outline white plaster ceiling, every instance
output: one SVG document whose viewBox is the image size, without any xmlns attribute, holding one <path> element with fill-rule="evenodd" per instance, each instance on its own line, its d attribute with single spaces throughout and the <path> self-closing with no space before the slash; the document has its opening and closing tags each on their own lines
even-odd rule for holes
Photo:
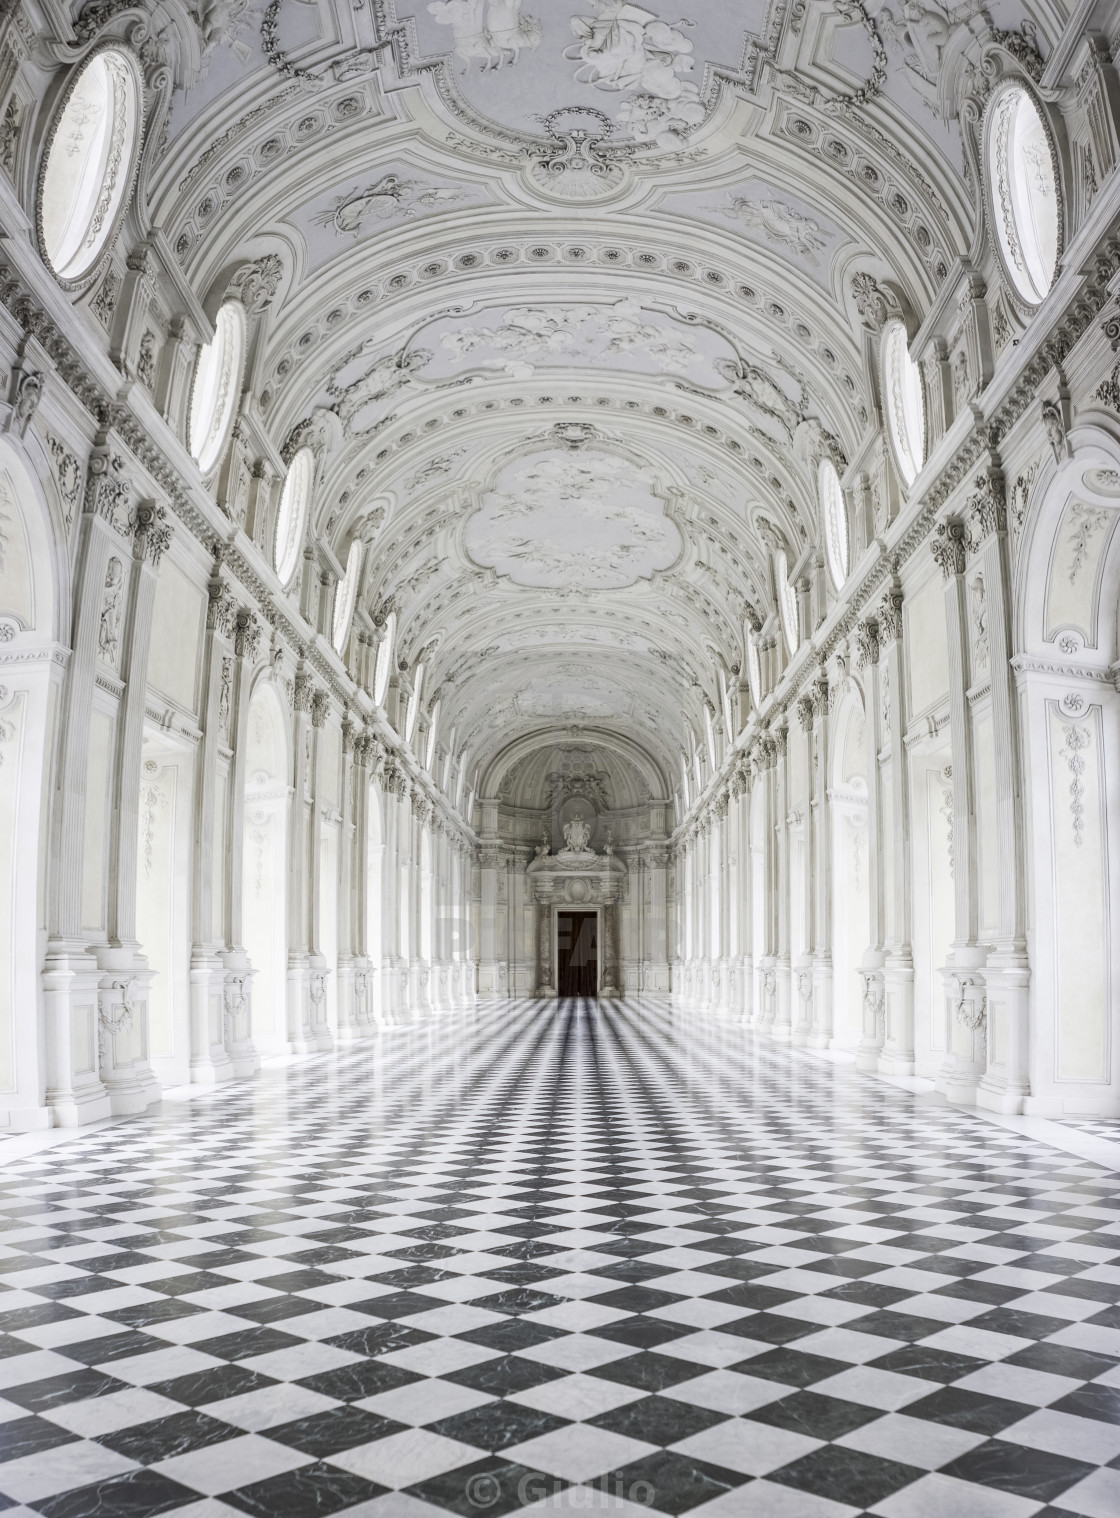
<svg viewBox="0 0 1120 1518">
<path fill-rule="evenodd" d="M 826 447 L 841 465 L 861 455 L 877 426 L 873 349 L 850 292 L 855 273 L 884 281 L 916 317 L 925 314 L 976 236 L 977 198 L 963 168 L 955 99 L 980 31 L 1031 24 L 1044 56 L 1068 8 L 1065 0 L 1007 0 L 949 11 L 928 0 L 908 11 L 873 0 L 713 0 L 640 6 L 615 0 L 342 0 L 204 3 L 191 9 L 200 33 L 201 69 L 179 60 L 174 110 L 149 189 L 149 203 L 192 287 L 205 299 L 239 261 L 276 253 L 286 273 L 251 357 L 252 416 L 278 457 L 293 428 L 323 407 L 338 415 L 340 439 L 322 462 L 310 530 L 341 564 L 356 533 L 368 539 L 358 619 L 396 606 L 404 665 L 426 657 L 425 703 L 436 701 L 472 782 L 528 734 L 546 745 L 588 721 L 649 754 L 668 794 L 711 709 L 720 713 L 720 676 L 737 679 L 748 625 L 774 624 L 770 545 L 780 541 L 799 573 L 823 552 L 811 451 Z M 163 0 L 179 25 L 181 0 Z"/>
<path fill-rule="evenodd" d="M 505 466 L 466 524 L 463 542 L 472 560 L 529 589 L 576 587 L 590 593 L 606 589 L 622 589 L 665 570 L 679 558 L 683 546 L 680 532 L 666 514 L 652 474 L 625 457 L 599 448 L 553 449 L 532 453 Z"/>
</svg>

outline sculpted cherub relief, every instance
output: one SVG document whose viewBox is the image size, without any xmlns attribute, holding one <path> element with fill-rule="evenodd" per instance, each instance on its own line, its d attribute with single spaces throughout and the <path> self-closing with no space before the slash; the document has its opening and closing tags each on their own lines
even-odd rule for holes
<svg viewBox="0 0 1120 1518">
<path fill-rule="evenodd" d="M 463 73 L 468 72 L 472 60 L 478 60 L 480 70 L 487 72 L 517 63 L 522 49 L 535 50 L 541 39 L 541 23 L 532 15 L 520 15 L 522 0 L 433 0 L 427 8 L 438 24 L 450 27 L 456 55 L 463 61 Z"/>
<path fill-rule="evenodd" d="M 792 440 L 794 430 L 802 419 L 802 411 L 762 369 L 742 358 L 732 359 L 718 357 L 713 361 L 715 369 L 731 384 L 731 394 L 745 402 L 748 408 L 777 425 L 788 440 Z"/>
<path fill-rule="evenodd" d="M 356 417 L 366 405 L 386 400 L 414 382 L 416 376 L 431 360 L 431 351 L 402 349 L 374 360 L 368 369 L 349 385 L 339 386 L 333 375 L 328 384 L 328 392 L 334 400 L 334 409 L 348 434 Z M 371 341 L 364 345 L 352 358 L 359 357 L 375 345 Z"/>
</svg>

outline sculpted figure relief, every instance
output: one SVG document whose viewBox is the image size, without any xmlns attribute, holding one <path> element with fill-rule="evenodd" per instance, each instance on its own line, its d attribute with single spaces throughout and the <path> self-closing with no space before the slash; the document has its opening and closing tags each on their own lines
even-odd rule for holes
<svg viewBox="0 0 1120 1518">
<path fill-rule="evenodd" d="M 681 77 L 694 69 L 693 44 L 680 27 L 693 24 L 685 19 L 670 25 L 645 8 L 622 0 L 593 0 L 595 16 L 572 17 L 572 29 L 578 41 L 565 50 L 565 58 L 581 62 L 575 76 L 577 81 L 607 92 L 636 92 L 621 107 L 618 114 L 638 141 L 655 140 L 662 146 L 680 146 L 688 129 L 703 120 L 705 113 L 696 83 Z"/>
<path fill-rule="evenodd" d="M 522 0 L 463 0 L 432 0 L 427 9 L 439 24 L 451 27 L 456 54 L 464 63 L 463 73 L 468 71 L 472 59 L 478 59 L 481 71 L 491 71 L 517 62 L 522 49 L 535 50 L 541 39 L 541 27 L 536 17 L 520 14 Z"/>
<path fill-rule="evenodd" d="M 591 831 L 589 825 L 580 818 L 576 818 L 564 826 L 563 833 L 567 846 L 565 852 L 581 854 L 590 852 L 588 845 Z"/>
</svg>

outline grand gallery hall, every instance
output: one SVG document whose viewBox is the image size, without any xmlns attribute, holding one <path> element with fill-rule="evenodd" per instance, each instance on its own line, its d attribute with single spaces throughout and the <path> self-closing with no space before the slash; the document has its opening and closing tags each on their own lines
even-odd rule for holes
<svg viewBox="0 0 1120 1518">
<path fill-rule="evenodd" d="M 1120 0 L 175 0 L 0 0 L 0 1512 L 12 1518 L 549 1518 L 1116 1518 L 1120 1511 Z"/>
</svg>

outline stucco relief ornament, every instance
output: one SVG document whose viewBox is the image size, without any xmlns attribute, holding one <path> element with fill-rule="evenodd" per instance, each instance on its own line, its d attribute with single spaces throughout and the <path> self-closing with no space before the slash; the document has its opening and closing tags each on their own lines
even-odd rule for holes
<svg viewBox="0 0 1120 1518">
<path fill-rule="evenodd" d="M 946 580 L 956 574 L 963 574 L 965 566 L 965 532 L 963 524 L 956 520 L 951 519 L 938 524 L 936 536 L 930 540 L 930 550 L 943 575 Z"/>
<path fill-rule="evenodd" d="M 106 571 L 103 600 L 100 615 L 98 637 L 98 650 L 100 659 L 111 666 L 116 667 L 121 618 L 121 604 L 123 593 L 123 567 L 119 558 L 113 557 L 109 561 Z"/>
<path fill-rule="evenodd" d="M 17 432 L 20 437 L 24 437 L 32 417 L 38 408 L 44 388 L 44 376 L 40 371 L 21 369 L 13 374 L 11 408 L 5 430 Z"/>
<path fill-rule="evenodd" d="M 544 120 L 545 131 L 559 144 L 555 150 L 534 158 L 528 167 L 528 177 L 534 185 L 564 200 L 585 200 L 599 198 L 618 188 L 625 180 L 625 170 L 617 154 L 606 154 L 601 146 L 614 129 L 614 125 L 605 114 L 592 108 L 575 107 L 550 113 Z M 593 118 L 599 125 L 598 132 L 579 126 L 569 125 L 565 128 L 558 125 L 559 120 L 576 115 Z"/>
<path fill-rule="evenodd" d="M 229 293 L 240 300 L 249 314 L 257 314 L 266 310 L 277 294 L 284 271 L 282 260 L 275 254 L 268 254 L 241 267 L 230 281 Z"/>
<path fill-rule="evenodd" d="M 204 60 L 219 46 L 229 47 L 242 64 L 247 64 L 252 54 L 252 48 L 243 38 L 264 7 L 253 0 L 195 0 L 190 9 L 199 30 L 202 44 L 202 56 Z"/>
<path fill-rule="evenodd" d="M 819 222 L 774 197 L 753 202 L 742 196 L 731 196 L 721 209 L 722 214 L 762 233 L 768 242 L 784 247 L 814 266 L 820 262 L 816 255 L 828 245 Z"/>
<path fill-rule="evenodd" d="M 645 8 L 625 0 L 592 0 L 595 15 L 572 17 L 571 26 L 577 41 L 565 49 L 564 57 L 579 64 L 574 79 L 604 92 L 625 93 L 630 97 L 619 106 L 618 119 L 627 125 L 636 142 L 653 142 L 663 148 L 680 148 L 689 130 L 702 122 L 706 113 L 696 84 L 684 76 L 694 72 L 693 44 L 681 28 L 694 24 L 686 19 L 670 25 Z"/>
<path fill-rule="evenodd" d="M 901 316 L 901 308 L 897 299 L 891 291 L 879 285 L 872 275 L 866 272 L 858 272 L 852 276 L 850 284 L 852 296 L 857 312 L 866 325 L 877 331 L 882 329 L 888 320 Z"/>
<path fill-rule="evenodd" d="M 1066 452 L 1066 428 L 1060 404 L 1052 400 L 1043 400 L 1041 407 L 1041 418 L 1056 462 L 1060 463 Z"/>
<path fill-rule="evenodd" d="M 540 21 L 534 16 L 521 14 L 522 0 L 432 0 L 426 7 L 437 23 L 451 28 L 455 55 L 462 61 L 462 73 L 466 74 L 476 61 L 481 72 L 491 72 L 517 63 L 523 50 L 534 51 L 539 45 L 542 35 Z"/>
<path fill-rule="evenodd" d="M 336 197 L 332 205 L 314 218 L 318 225 L 333 227 L 338 236 L 360 236 L 370 224 L 410 217 L 428 210 L 436 210 L 465 198 L 467 192 L 457 187 L 423 185 L 419 180 L 402 179 L 399 175 L 391 173 L 383 176 L 373 184 Z"/>
<path fill-rule="evenodd" d="M 580 818 L 576 818 L 564 826 L 563 833 L 567 847 L 561 851 L 561 855 L 582 855 L 591 853 L 589 846 L 591 830 L 587 822 Z"/>
</svg>

